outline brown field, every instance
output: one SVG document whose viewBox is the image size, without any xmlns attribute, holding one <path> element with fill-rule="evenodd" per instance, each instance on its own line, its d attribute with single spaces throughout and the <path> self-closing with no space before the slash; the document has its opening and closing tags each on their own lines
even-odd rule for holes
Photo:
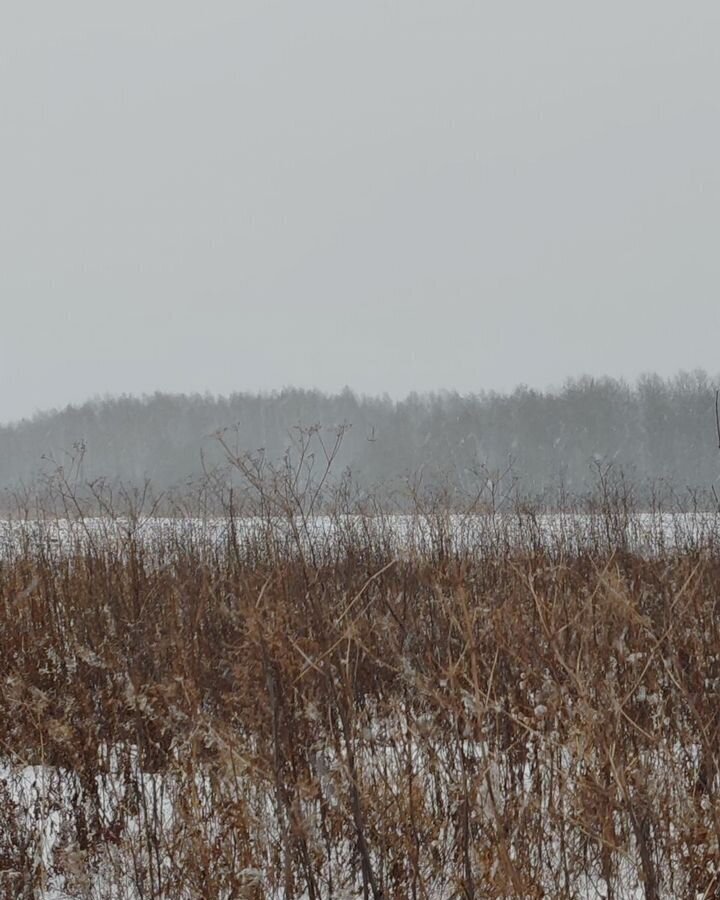
<svg viewBox="0 0 720 900">
<path fill-rule="evenodd" d="M 16 898 L 427 898 L 713 897 L 720 894 L 719 720 L 720 656 L 720 545 L 714 537 L 633 553 L 622 536 L 628 503 L 606 496 L 595 504 L 599 526 L 583 544 L 539 540 L 532 513 L 525 511 L 526 532 L 511 539 L 491 516 L 481 553 L 455 540 L 442 513 L 421 511 L 427 538 L 422 547 L 399 554 L 375 519 L 355 518 L 352 533 L 316 540 L 304 533 L 302 514 L 278 526 L 279 506 L 265 505 L 263 527 L 242 536 L 231 516 L 223 540 L 204 540 L 189 528 L 142 542 L 131 527 L 119 541 L 94 535 L 58 551 L 47 519 L 27 530 L 0 564 L 0 896 Z"/>
</svg>

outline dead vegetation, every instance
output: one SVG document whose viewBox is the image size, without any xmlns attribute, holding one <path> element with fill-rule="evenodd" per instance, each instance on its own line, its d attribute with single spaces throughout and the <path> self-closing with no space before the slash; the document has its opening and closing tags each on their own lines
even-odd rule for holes
<svg viewBox="0 0 720 900">
<path fill-rule="evenodd" d="M 249 481 L 239 512 L 256 516 L 250 531 L 230 508 L 221 533 L 187 521 L 144 537 L 138 521 L 123 517 L 112 541 L 86 524 L 78 507 L 69 540 L 59 548 L 49 520 L 30 523 L 5 548 L 0 571 L 0 896 L 96 898 L 410 898 L 713 897 L 720 893 L 719 749 L 720 627 L 717 613 L 720 543 L 711 537 L 639 554 L 626 545 L 629 505 L 606 491 L 584 540 L 542 536 L 536 513 L 518 509 L 512 534 L 497 514 L 475 521 L 475 540 L 458 540 L 440 507 L 417 509 L 423 540 L 400 552 L 390 522 L 353 508 L 338 492 L 331 534 L 311 529 L 323 495 L 322 478 L 301 482 L 294 469 L 268 474 L 237 458 Z"/>
</svg>

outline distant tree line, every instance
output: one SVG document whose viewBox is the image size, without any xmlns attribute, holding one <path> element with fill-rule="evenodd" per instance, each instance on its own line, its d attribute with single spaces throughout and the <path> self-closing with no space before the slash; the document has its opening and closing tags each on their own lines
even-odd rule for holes
<svg viewBox="0 0 720 900">
<path fill-rule="evenodd" d="M 441 487 L 465 497 L 508 471 L 523 493 L 550 498 L 562 490 L 577 494 L 590 490 L 604 471 L 621 472 L 639 491 L 650 491 L 659 484 L 681 493 L 693 488 L 711 492 L 720 472 L 715 419 L 715 383 L 705 372 L 697 371 L 666 378 L 647 374 L 633 384 L 610 378 L 585 377 L 567 381 L 559 391 L 540 391 L 521 386 L 509 394 L 486 392 L 467 395 L 451 392 L 409 396 L 403 400 L 359 396 L 348 390 L 332 396 L 315 390 L 288 389 L 266 394 L 235 393 L 229 396 L 155 394 L 141 398 L 125 397 L 96 400 L 0 427 L 0 489 L 34 484 L 58 466 L 81 457 L 81 477 L 88 480 L 102 477 L 126 484 L 141 484 L 148 478 L 158 491 L 180 486 L 223 464 L 226 454 L 216 436 L 224 428 L 226 442 L 240 453 L 253 453 L 275 462 L 297 441 L 299 427 L 321 426 L 309 451 L 320 454 L 319 439 L 329 440 L 337 429 L 347 425 L 333 469 L 336 476 L 348 471 L 361 490 L 389 491 L 409 481 L 425 490 Z"/>
</svg>

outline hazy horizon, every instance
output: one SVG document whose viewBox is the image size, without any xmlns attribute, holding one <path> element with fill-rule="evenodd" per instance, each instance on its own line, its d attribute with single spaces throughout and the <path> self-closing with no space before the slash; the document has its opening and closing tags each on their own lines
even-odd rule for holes
<svg viewBox="0 0 720 900">
<path fill-rule="evenodd" d="M 720 372 L 708 372 L 700 367 L 693 369 L 681 369 L 665 374 L 652 371 L 642 372 L 632 378 L 605 373 L 569 375 L 560 382 L 544 385 L 535 385 L 519 382 L 507 388 L 480 388 L 476 390 L 460 391 L 454 388 L 441 387 L 418 391 L 412 390 L 402 394 L 394 394 L 388 391 L 374 393 L 355 390 L 352 385 L 345 385 L 337 389 L 325 389 L 315 386 L 293 385 L 269 386 L 252 390 L 237 389 L 228 391 L 194 390 L 189 391 L 156 389 L 134 393 L 123 392 L 88 395 L 80 399 L 38 409 L 26 415 L 0 422 L 0 427 L 9 427 L 33 420 L 40 416 L 62 413 L 69 409 L 80 409 L 88 405 L 100 405 L 125 400 L 142 402 L 151 401 L 159 396 L 183 398 L 206 397 L 213 401 L 228 400 L 235 396 L 246 395 L 271 399 L 275 396 L 290 392 L 318 392 L 325 398 L 341 398 L 347 390 L 360 401 L 384 401 L 387 397 L 394 403 L 402 404 L 415 395 L 424 399 L 457 394 L 460 398 L 469 399 L 476 396 L 485 396 L 509 397 L 519 391 L 528 390 L 543 396 L 561 396 L 570 384 L 581 385 L 588 380 L 601 384 L 608 381 L 626 385 L 633 391 L 644 378 L 660 377 L 665 385 L 674 378 L 705 376 L 710 384 L 720 386 Z M 302 425 L 311 426 L 313 422 L 306 422 Z"/>
<path fill-rule="evenodd" d="M 444 485 L 458 496 L 472 497 L 479 486 L 502 476 L 531 496 L 560 499 L 564 492 L 592 492 L 601 472 L 618 474 L 648 502 L 660 491 L 686 497 L 709 497 L 718 477 L 718 436 L 716 418 L 716 380 L 696 371 L 667 379 L 648 377 L 633 384 L 609 379 L 570 381 L 558 392 L 520 391 L 509 394 L 462 395 L 454 392 L 411 396 L 404 401 L 344 394 L 333 395 L 295 390 L 277 394 L 218 396 L 154 395 L 76 407 L 0 429 L 0 491 L 41 484 L 60 467 L 80 465 L 84 482 L 109 481 L 135 488 L 150 482 L 157 491 L 183 489 L 215 471 L 226 471 L 229 444 L 235 459 L 245 454 L 270 466 L 298 456 L 298 442 L 307 441 L 307 463 L 311 469 L 339 439 L 332 476 L 350 477 L 355 489 L 387 496 L 415 476 L 428 490 Z"/>
<path fill-rule="evenodd" d="M 508 391 L 521 384 L 544 390 L 580 374 L 634 379 L 641 373 L 718 368 L 720 258 L 715 248 L 720 202 L 719 6 L 704 0 L 688 6 L 667 1 L 581 6 L 571 3 L 494 5 L 463 0 L 349 4 L 214 0 L 200 9 L 185 0 L 104 8 L 85 0 L 8 9 L 0 37 L 2 302 L 0 423 L 104 395 L 271 390 L 289 386 L 402 397 L 415 390 Z"/>
</svg>

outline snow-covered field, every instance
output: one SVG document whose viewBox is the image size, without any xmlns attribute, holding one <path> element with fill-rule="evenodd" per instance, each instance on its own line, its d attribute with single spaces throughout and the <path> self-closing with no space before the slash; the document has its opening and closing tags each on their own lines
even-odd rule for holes
<svg viewBox="0 0 720 900">
<path fill-rule="evenodd" d="M 191 784 L 170 773 L 164 775 L 144 773 L 135 768 L 129 781 L 127 769 L 112 770 L 96 778 L 105 838 L 91 849 L 79 845 L 77 831 L 79 785 L 73 772 L 43 765 L 0 765 L 0 791 L 16 812 L 17 832 L 0 837 L 0 847 L 16 839 L 24 842 L 25 865 L 21 870 L 6 866 L 0 868 L 0 889 L 6 897 L 32 897 L 41 900 L 138 900 L 148 897 L 170 900 L 196 900 L 200 897 L 228 900 L 238 896 L 283 899 L 284 890 L 272 887 L 262 864 L 243 866 L 227 856 L 232 840 L 222 808 L 239 785 L 228 783 L 222 792 L 211 775 L 198 771 Z M 607 898 L 608 890 L 597 860 L 567 881 L 562 872 L 559 835 L 550 823 L 554 812 L 547 804 L 563 803 L 563 798 L 548 792 L 540 815 L 547 817 L 548 830 L 536 852 L 539 875 L 533 896 L 564 896 L 587 900 Z M 465 743 L 464 752 L 483 772 L 472 815 L 474 830 L 487 833 L 471 850 L 469 861 L 479 881 L 484 873 L 483 846 L 504 816 L 502 760 L 488 759 L 482 744 Z M 437 858 L 452 859 L 458 842 L 457 807 L 451 792 L 442 798 L 447 816 L 422 855 L 420 879 L 433 900 L 453 900 L 457 895 L 455 864 L 438 867 Z M 363 896 L 356 853 L 351 839 L 338 839 L 331 851 L 332 897 L 343 900 Z M 183 878 L 189 855 L 198 845 L 216 849 L 225 843 L 224 851 L 216 853 L 214 879 L 222 885 L 222 867 L 232 868 L 232 888 L 211 895 L 199 894 L 196 879 Z M 254 810 L 255 842 L 282 843 L 271 791 L 260 791 L 250 778 L 240 787 L 246 806 Z M 326 751 L 316 755 L 315 770 L 329 805 L 340 808 L 346 800 L 342 761 Z M 645 896 L 639 861 L 628 856 L 613 882 L 615 900 L 639 900 Z M 375 746 L 373 763 L 384 780 L 396 779 L 398 791 L 404 789 L 402 758 L 388 747 L 380 757 Z M 432 793 L 434 760 L 431 745 L 414 747 L 415 765 L 429 774 L 415 788 Z M 525 788 L 512 799 L 531 808 L 537 798 L 537 784 L 528 768 Z M 186 796 L 191 795 L 199 818 L 189 834 Z M 308 819 L 305 825 L 310 842 L 323 846 L 323 836 Z M 564 777 L 569 798 L 572 792 L 566 780 L 574 777 L 570 757 Z M 293 896 L 307 900 L 309 893 L 301 891 Z M 507 840 L 511 859 L 514 835 Z M 239 884 L 247 893 L 233 893 Z M 713 872 L 708 870 L 708 884 L 713 882 Z M 116 826 L 122 817 L 122 831 Z"/>
<path fill-rule="evenodd" d="M 328 548 L 355 541 L 380 543 L 397 553 L 436 551 L 440 546 L 468 553 L 501 548 L 524 550 L 561 548 L 566 552 L 597 548 L 624 549 L 647 555 L 672 549 L 697 549 L 720 542 L 720 512 L 656 512 L 619 514 L 616 510 L 609 514 L 509 512 L 484 515 L 449 514 L 365 516 L 318 516 L 307 518 L 177 518 L 147 517 L 138 519 L 93 517 L 79 519 L 57 518 L 0 520 L 0 553 L 10 557 L 20 549 L 42 548 L 65 553 L 85 547 L 117 547 L 130 540 L 152 547 L 177 545 L 184 542 L 222 548 L 232 539 L 242 542 L 259 542 L 270 539 L 290 549 Z"/>
</svg>

